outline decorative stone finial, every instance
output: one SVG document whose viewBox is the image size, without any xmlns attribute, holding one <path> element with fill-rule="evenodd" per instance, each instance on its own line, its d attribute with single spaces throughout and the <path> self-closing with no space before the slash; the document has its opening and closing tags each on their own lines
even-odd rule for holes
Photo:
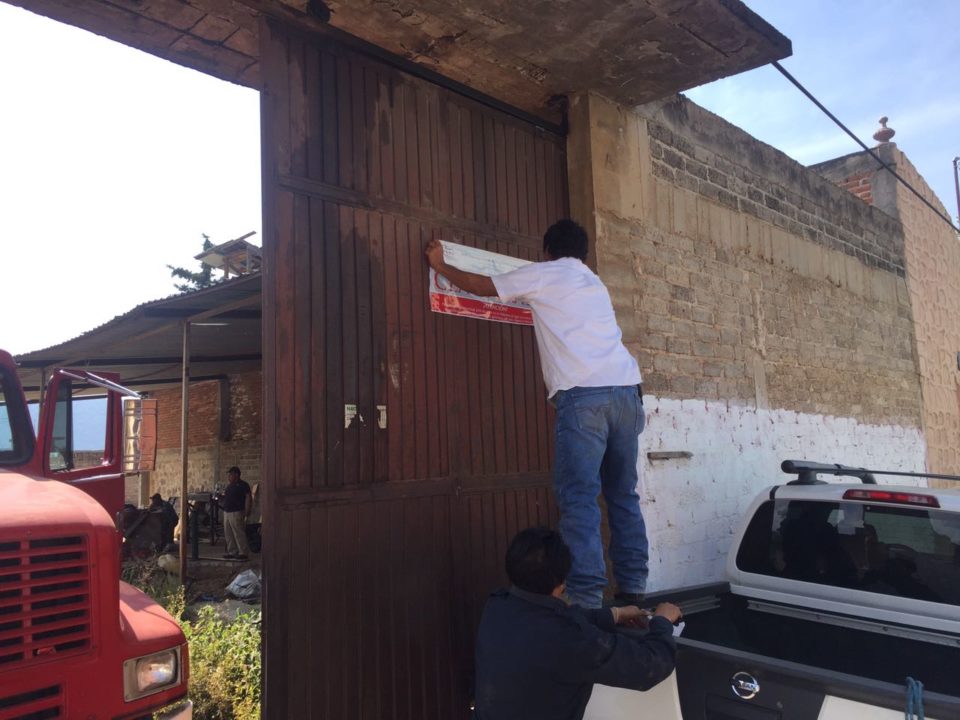
<svg viewBox="0 0 960 720">
<path fill-rule="evenodd" d="M 887 143 L 895 136 L 895 130 L 887 127 L 888 117 L 884 116 L 879 119 L 881 127 L 873 134 L 873 138 L 880 143 Z"/>
</svg>

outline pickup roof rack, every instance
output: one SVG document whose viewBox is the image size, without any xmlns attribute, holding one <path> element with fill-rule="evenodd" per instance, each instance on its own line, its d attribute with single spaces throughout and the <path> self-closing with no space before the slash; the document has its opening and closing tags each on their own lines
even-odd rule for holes
<svg viewBox="0 0 960 720">
<path fill-rule="evenodd" d="M 943 474 L 896 471 L 871 470 L 846 466 L 839 464 L 826 464 L 802 460 L 784 460 L 781 465 L 782 471 L 788 474 L 796 474 L 797 478 L 787 483 L 789 485 L 806 485 L 821 484 L 825 482 L 817 478 L 817 474 L 828 474 L 838 476 L 846 476 L 859 478 L 864 484 L 876 484 L 875 475 L 915 477 L 938 479 L 960 482 L 960 476 Z"/>
</svg>

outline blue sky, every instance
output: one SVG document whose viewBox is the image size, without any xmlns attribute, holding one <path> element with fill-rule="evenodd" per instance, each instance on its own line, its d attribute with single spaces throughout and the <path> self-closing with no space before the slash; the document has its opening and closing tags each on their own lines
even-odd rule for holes
<svg viewBox="0 0 960 720">
<path fill-rule="evenodd" d="M 58 343 L 97 326 L 140 303 L 175 292 L 166 264 L 194 266 L 204 232 L 218 243 L 260 228 L 259 103 L 258 94 L 0 2 L 0 78 L 4 93 L 4 112 L 0 112 L 0 215 L 3 233 L 4 301 L 27 312 L 6 312 L 0 346 L 16 354 Z M 750 6 L 792 40 L 795 53 L 783 65 L 869 143 L 880 115 L 888 115 L 898 143 L 933 187 L 951 214 L 955 213 L 951 159 L 960 153 L 960 93 L 955 88 L 960 69 L 960 0 L 919 0 L 909 3 L 886 0 L 746 0 Z M 690 98 L 807 165 L 859 149 L 769 66 L 688 92 Z"/>
<path fill-rule="evenodd" d="M 807 0 L 798 3 L 785 0 L 746 0 L 748 6 L 793 41 L 793 55 L 780 63 L 870 147 L 876 144 L 872 137 L 881 116 L 889 116 L 889 126 L 897 131 L 894 141 L 920 171 L 953 218 L 957 211 L 951 160 L 960 153 L 960 8 L 958 0 L 916 0 L 909 2 L 886 0 Z M 766 66 L 686 92 L 689 98 L 806 165 L 861 150 L 772 66 Z"/>
</svg>

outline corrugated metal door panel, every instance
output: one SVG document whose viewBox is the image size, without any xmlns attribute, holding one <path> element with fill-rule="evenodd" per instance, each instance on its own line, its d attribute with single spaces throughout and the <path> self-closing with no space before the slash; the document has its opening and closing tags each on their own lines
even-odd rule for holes
<svg viewBox="0 0 960 720">
<path fill-rule="evenodd" d="M 566 209 L 564 138 L 324 37 L 306 37 L 268 20 L 263 27 L 264 274 L 265 477 L 265 718 L 465 718 L 470 694 L 473 637 L 486 594 L 504 581 L 501 564 L 508 539 L 521 527 L 557 521 L 550 491 L 551 423 L 531 329 L 435 315 L 428 309 L 423 247 L 434 236 L 520 257 L 538 260 L 542 231 Z"/>
</svg>

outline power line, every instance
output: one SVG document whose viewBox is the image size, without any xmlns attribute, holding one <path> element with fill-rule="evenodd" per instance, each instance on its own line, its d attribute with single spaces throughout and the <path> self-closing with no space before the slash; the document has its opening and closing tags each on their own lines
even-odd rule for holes
<svg viewBox="0 0 960 720">
<path fill-rule="evenodd" d="M 772 61 L 773 66 L 795 86 L 825 114 L 870 155 L 874 159 L 878 162 L 880 166 L 889 172 L 956 232 L 960 233 L 960 228 L 954 225 L 949 216 L 943 214 L 890 166 L 885 162 L 869 147 L 861 140 L 834 115 L 777 61 Z"/>
</svg>

